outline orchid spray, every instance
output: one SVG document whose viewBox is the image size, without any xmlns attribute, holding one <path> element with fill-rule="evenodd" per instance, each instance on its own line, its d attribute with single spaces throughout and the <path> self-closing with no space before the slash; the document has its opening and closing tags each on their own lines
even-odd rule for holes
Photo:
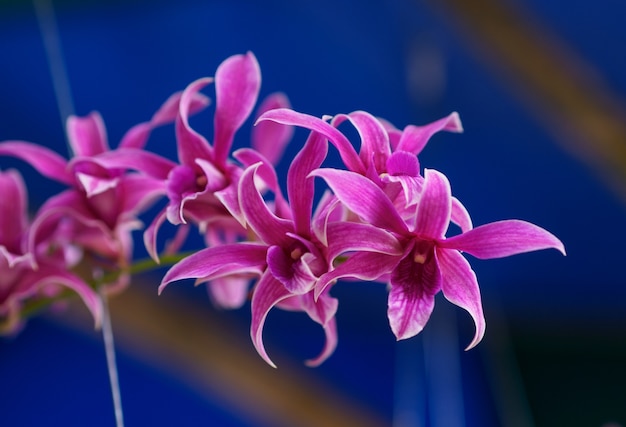
<svg viewBox="0 0 626 427">
<path fill-rule="evenodd" d="M 103 121 L 98 112 L 66 120 L 71 156 L 68 160 L 43 146 L 25 141 L 0 141 L 0 155 L 21 158 L 46 177 L 67 186 L 65 190 L 49 198 L 30 219 L 26 213 L 26 188 L 17 170 L 0 171 L 0 239 L 0 320 L 3 333 L 15 333 L 36 310 L 77 294 L 92 314 L 97 327 L 102 323 L 103 295 L 123 291 L 131 282 L 132 273 L 148 267 L 170 266 L 157 291 L 167 296 L 166 287 L 185 278 L 207 287 L 212 303 L 225 308 L 241 308 L 251 299 L 250 337 L 258 353 L 270 366 L 275 366 L 265 348 L 262 335 L 266 318 L 272 308 L 303 312 L 323 328 L 327 341 L 318 355 L 305 363 L 316 367 L 332 354 L 338 343 L 335 315 L 339 301 L 331 293 L 341 278 L 388 285 L 388 320 L 397 340 L 413 337 L 426 327 L 438 292 L 470 314 L 477 330 L 467 349 L 479 344 L 486 330 L 478 281 L 464 253 L 479 258 L 495 258 L 549 248 L 565 253 L 563 244 L 550 232 L 521 220 L 499 221 L 474 228 L 468 211 L 452 193 L 448 177 L 433 169 L 422 169 L 417 157 L 434 133 L 463 131 L 457 112 L 424 126 L 410 125 L 401 130 L 365 111 L 317 117 L 292 110 L 285 94 L 272 94 L 258 106 L 250 146 L 232 151 L 234 137 L 255 109 L 261 82 L 260 67 L 253 53 L 231 56 L 218 67 L 214 77 L 201 78 L 167 99 L 150 120 L 132 127 L 113 150 L 109 145 Z M 154 127 L 173 124 L 178 160 L 171 160 L 146 150 L 146 143 Z M 199 91 L 214 86 L 213 136 L 211 141 L 191 127 L 188 117 L 210 106 L 210 98 Z M 289 142 L 298 148 L 286 175 L 286 195 L 275 167 Z M 134 231 L 143 228 L 143 243 L 152 260 L 148 262 L 133 259 Z M 191 228 L 202 234 L 205 247 L 189 253 L 180 251 Z M 158 232 L 166 221 L 177 227 L 175 238 L 159 250 Z M 166 205 L 144 228 L 139 216 L 161 198 Z M 342 123 L 355 127 L 360 139 L 359 150 L 339 128 Z M 338 151 L 344 167 L 326 167 L 330 144 Z M 306 141 L 292 141 L 294 126 L 308 130 Z M 459 226 L 460 234 L 447 235 L 451 222 Z"/>
</svg>

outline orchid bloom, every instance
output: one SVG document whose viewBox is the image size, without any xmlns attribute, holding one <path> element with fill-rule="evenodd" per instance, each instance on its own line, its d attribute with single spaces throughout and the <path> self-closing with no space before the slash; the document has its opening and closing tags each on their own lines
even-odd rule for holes
<svg viewBox="0 0 626 427">
<path fill-rule="evenodd" d="M 66 288 L 76 292 L 81 298 L 93 315 L 97 327 L 101 323 L 102 309 L 98 295 L 80 278 L 66 269 L 62 256 L 60 260 L 54 249 L 54 240 L 38 241 L 35 252 L 26 252 L 30 225 L 27 216 L 27 198 L 25 186 L 18 172 L 10 170 L 5 172 L 0 172 L 0 209 L 0 333 L 14 333 L 22 323 L 21 312 L 24 304 L 30 300 L 45 298 L 53 298 Z"/>
<path fill-rule="evenodd" d="M 31 235 L 31 244 L 56 229 L 59 221 L 67 222 L 70 217 L 73 221 L 72 227 L 64 225 L 67 235 L 65 241 L 86 250 L 100 260 L 104 259 L 115 268 L 124 269 L 132 257 L 132 241 L 131 231 L 142 226 L 136 217 L 159 196 L 165 194 L 165 178 L 126 172 L 130 167 L 109 164 L 108 159 L 114 156 L 130 159 L 136 164 L 149 165 L 153 169 L 163 168 L 168 161 L 141 149 L 152 129 L 175 119 L 180 95 L 176 94 L 166 101 L 149 122 L 142 123 L 132 128 L 123 139 L 118 150 L 110 150 L 103 121 L 100 115 L 94 112 L 84 117 L 70 116 L 67 122 L 67 134 L 73 157 L 69 162 L 56 153 L 44 147 L 24 141 L 5 141 L 0 143 L 0 155 L 10 155 L 24 160 L 45 176 L 71 187 L 48 200 L 41 209 L 33 223 Z M 122 287 L 127 283 L 128 275 L 122 274 L 111 284 L 110 288 Z"/>
<path fill-rule="evenodd" d="M 258 119 L 262 124 L 266 121 L 302 127 L 318 132 L 326 137 L 337 149 L 348 170 L 366 176 L 382 188 L 405 219 L 410 219 L 414 210 L 414 206 L 418 201 L 423 183 L 418 156 L 432 136 L 439 131 L 446 131 L 460 133 L 463 129 L 458 113 L 454 112 L 443 118 L 423 126 L 407 125 L 402 132 L 386 121 L 375 117 L 364 111 L 357 111 L 347 114 L 339 114 L 333 117 L 319 118 L 284 108 L 267 111 Z M 471 220 L 464 206 L 453 196 L 452 221 L 466 231 L 472 228 Z M 337 128 L 346 121 L 350 122 L 359 133 L 361 145 L 358 154 L 346 136 Z M 329 124 L 326 119 L 331 119 Z"/>
<path fill-rule="evenodd" d="M 504 257 L 525 252 L 549 248 L 554 248 L 565 254 L 564 246 L 554 235 L 533 224 L 517 220 L 500 221 L 480 226 L 449 238 L 444 237 L 451 219 L 452 205 L 450 184 L 444 175 L 434 170 L 426 170 L 422 192 L 410 227 L 397 211 L 385 193 L 370 180 L 354 172 L 329 169 L 319 169 L 311 174 L 323 178 L 341 201 L 364 221 L 393 233 L 402 244 L 403 249 L 400 255 L 379 256 L 375 259 L 369 254 L 354 254 L 345 263 L 325 275 L 318 283 L 317 295 L 323 293 L 327 285 L 343 277 L 363 278 L 388 275 L 391 288 L 388 301 L 388 316 L 391 328 L 398 340 L 406 339 L 419 333 L 427 322 L 434 307 L 434 297 L 440 291 L 452 303 L 468 311 L 475 323 L 476 333 L 468 348 L 472 348 L 482 339 L 485 329 L 480 293 L 476 276 L 461 251 L 482 259 Z M 353 264 L 369 260 L 373 262 L 368 272 L 354 272 Z"/>
<path fill-rule="evenodd" d="M 188 257 L 171 268 L 163 279 L 160 290 L 173 281 L 189 278 L 197 278 L 203 281 L 226 275 L 245 274 L 260 277 L 252 293 L 252 314 L 251 335 L 253 343 L 261 356 L 270 366 L 275 366 L 267 354 L 263 344 L 262 333 L 264 322 L 270 310 L 275 306 L 290 310 L 304 311 L 315 321 L 323 326 L 326 336 L 326 344 L 321 354 L 315 359 L 308 361 L 308 365 L 318 365 L 333 352 L 337 341 L 334 317 L 338 302 L 328 294 L 329 288 L 318 295 L 314 295 L 318 279 L 332 268 L 332 261 L 340 254 L 355 250 L 400 256 L 401 251 L 398 241 L 386 231 L 367 224 L 351 222 L 329 221 L 333 209 L 320 209 L 317 213 L 325 218 L 312 218 L 314 187 L 313 179 L 309 177 L 310 172 L 319 167 L 326 156 L 327 144 L 321 136 L 313 132 L 292 163 L 288 171 L 287 189 L 290 205 L 281 207 L 286 202 L 280 194 L 280 189 L 276 188 L 277 209 L 283 216 L 276 215 L 266 204 L 255 183 L 257 176 L 271 169 L 269 164 L 257 163 L 245 169 L 239 182 L 239 201 L 245 222 L 258 241 L 225 245 L 206 249 Z"/>
</svg>

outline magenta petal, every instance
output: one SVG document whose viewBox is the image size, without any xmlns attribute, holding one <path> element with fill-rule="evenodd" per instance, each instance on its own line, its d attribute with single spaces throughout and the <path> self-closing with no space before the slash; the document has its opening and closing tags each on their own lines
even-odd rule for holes
<svg viewBox="0 0 626 427">
<path fill-rule="evenodd" d="M 153 116 L 149 122 L 140 123 L 129 129 L 123 137 L 119 145 L 120 148 L 131 148 L 140 149 L 144 147 L 150 134 L 155 127 L 174 122 L 179 112 L 179 103 L 183 92 L 177 92 L 170 96 L 160 108 Z M 194 114 L 210 104 L 210 99 L 202 94 L 196 92 L 189 103 L 188 114 Z"/>
<path fill-rule="evenodd" d="M 149 255 L 155 262 L 160 263 L 157 248 L 157 238 L 158 232 L 160 228 L 165 221 L 167 216 L 166 213 L 166 209 L 164 209 L 157 215 L 156 215 L 149 227 L 144 231 L 143 236 L 144 245 Z"/>
<path fill-rule="evenodd" d="M 322 136 L 316 133 L 311 133 L 303 147 L 294 158 L 288 171 L 287 184 L 288 197 L 292 207 L 294 225 L 296 232 L 303 236 L 310 237 L 311 220 L 312 208 L 314 196 L 314 180 L 309 175 L 312 171 L 320 166 L 326 157 L 328 147 L 326 142 Z"/>
<path fill-rule="evenodd" d="M 270 120 L 281 124 L 299 126 L 319 133 L 325 137 L 336 147 L 339 152 L 340 156 L 348 169 L 360 173 L 365 173 L 366 168 L 364 166 L 351 143 L 341 132 L 324 120 L 288 109 L 284 108 L 281 108 L 269 111 L 260 116 L 257 123 L 266 120 Z"/>
<path fill-rule="evenodd" d="M 369 224 L 346 222 L 342 221 L 328 224 L 327 228 L 328 238 L 328 258 L 332 260 L 339 255 L 346 252 L 359 251 L 373 252 L 399 256 L 403 253 L 399 242 L 392 234 L 387 231 Z"/>
<path fill-rule="evenodd" d="M 325 336 L 325 343 L 324 347 L 322 351 L 316 358 L 305 361 L 305 365 L 311 367 L 317 367 L 332 355 L 335 350 L 337 346 L 338 340 L 337 331 L 336 320 L 333 316 L 323 327 Z"/>
<path fill-rule="evenodd" d="M 333 120 L 333 125 L 338 125 L 344 117 L 348 119 L 358 131 L 361 142 L 361 146 L 359 155 L 364 165 L 368 165 L 373 164 L 375 170 L 379 173 L 385 172 L 386 162 L 391 153 L 388 135 L 384 127 L 375 117 L 368 113 L 363 111 L 358 111 L 345 115 L 338 115 Z"/>
<path fill-rule="evenodd" d="M 391 175 L 397 176 L 398 175 L 403 175 L 411 177 L 418 177 L 419 175 L 420 167 L 419 162 L 416 156 L 408 152 L 403 151 L 399 151 L 393 153 L 387 160 L 385 167 L 387 172 Z"/>
<path fill-rule="evenodd" d="M 462 232 L 466 232 L 472 229 L 473 227 L 472 221 L 469 213 L 461 202 L 456 198 L 452 196 L 451 215 L 451 221 L 456 224 L 461 228 Z"/>
<path fill-rule="evenodd" d="M 423 191 L 418 207 L 416 220 L 415 233 L 421 236 L 432 238 L 442 238 L 449 225 L 451 214 L 451 194 L 450 185 L 446 177 L 441 173 L 434 170 L 426 169 Z"/>
<path fill-rule="evenodd" d="M 93 112 L 84 117 L 68 116 L 66 129 L 69 142 L 75 156 L 79 157 L 83 156 L 88 157 L 100 154 L 109 150 L 104 122 L 98 112 Z"/>
<path fill-rule="evenodd" d="M 262 336 L 263 327 L 267 316 L 270 310 L 277 304 L 291 295 L 277 279 L 268 271 L 261 277 L 254 290 L 251 305 L 252 316 L 250 333 L 253 344 L 260 356 L 271 366 L 276 368 L 276 366 L 269 357 L 264 347 Z"/>
<path fill-rule="evenodd" d="M 0 144 L 0 155 L 6 155 L 18 158 L 28 163 L 40 173 L 44 176 L 68 185 L 73 185 L 74 179 L 73 174 L 67 170 L 67 161 L 56 153 L 42 146 L 28 142 L 20 141 L 5 141 Z"/>
<path fill-rule="evenodd" d="M 5 172 L 0 172 L 0 214 L 0 244 L 9 252 L 16 254 L 22 254 L 22 239 L 26 229 L 28 220 L 27 216 L 28 202 L 25 185 L 21 176 L 16 170 L 9 170 Z"/>
<path fill-rule="evenodd" d="M 388 316 L 391 329 L 398 340 L 411 338 L 421 332 L 428 321 L 434 308 L 434 295 L 427 293 L 414 293 L 397 286 L 392 286 L 388 299 Z"/>
<path fill-rule="evenodd" d="M 213 82 L 213 78 L 202 78 L 191 83 L 182 93 L 179 106 L 179 115 L 176 120 L 176 130 L 178 157 L 181 163 L 185 165 L 191 166 L 195 165 L 195 160 L 198 158 L 213 160 L 213 150 L 204 137 L 192 129 L 188 122 L 188 118 L 194 104 L 198 91 L 207 85 Z"/>
<path fill-rule="evenodd" d="M 242 307 L 247 300 L 250 281 L 250 277 L 246 275 L 240 276 L 233 275 L 227 277 L 217 278 L 210 281 L 207 285 L 207 290 L 211 299 L 215 306 L 226 309 L 234 309 Z"/>
<path fill-rule="evenodd" d="M 424 126 L 418 126 L 408 125 L 403 131 L 397 147 L 397 151 L 407 151 L 415 154 L 419 154 L 432 136 L 436 133 L 443 130 L 453 132 L 462 132 L 463 130 L 458 113 L 454 112 L 448 116 Z"/>
<path fill-rule="evenodd" d="M 63 269 L 48 265 L 40 265 L 38 270 L 24 278 L 26 280 L 33 280 L 35 287 L 41 288 L 51 285 L 55 286 L 60 285 L 73 290 L 83 301 L 93 316 L 96 329 L 101 326 L 102 319 L 102 305 L 99 295 L 80 278 L 69 272 Z"/>
<path fill-rule="evenodd" d="M 139 171 L 156 178 L 165 179 L 176 164 L 170 160 L 151 152 L 133 148 L 121 148 L 116 150 L 106 152 L 94 157 L 86 158 L 76 158 L 70 161 L 70 167 L 75 170 L 80 169 L 82 165 L 89 162 L 94 163 L 107 170 L 125 169 Z"/>
<path fill-rule="evenodd" d="M 255 173 L 260 164 L 256 164 L 246 169 L 241 178 L 239 184 L 239 202 L 248 226 L 266 243 L 270 245 L 286 246 L 292 241 L 286 234 L 294 231 L 291 221 L 279 218 L 270 211 L 255 185 Z"/>
<path fill-rule="evenodd" d="M 159 295 L 167 285 L 174 281 L 192 278 L 196 278 L 208 281 L 218 277 L 222 277 L 234 274 L 261 274 L 266 265 L 266 256 L 267 246 L 251 243 L 237 243 L 208 248 L 197 252 L 185 258 L 170 268 L 163 278 L 158 290 Z"/>
<path fill-rule="evenodd" d="M 476 332 L 472 341 L 466 349 L 470 349 L 479 343 L 484 335 L 486 325 L 483 313 L 480 292 L 476 276 L 466 259 L 457 250 L 440 250 L 436 251 L 442 276 L 442 291 L 445 297 L 454 304 L 468 311 L 474 321 L 476 328 Z"/>
<path fill-rule="evenodd" d="M 440 241 L 437 245 L 444 248 L 456 249 L 470 254 L 478 258 L 485 259 L 505 257 L 517 254 L 544 249 L 553 248 L 558 250 L 565 255 L 565 250 L 562 242 L 553 235 L 544 229 L 531 223 L 519 220 L 507 220 L 490 223 L 480 226 L 456 236 Z"/>
<path fill-rule="evenodd" d="M 380 188 L 367 178 L 354 172 L 326 168 L 313 171 L 310 175 L 322 177 L 342 203 L 364 220 L 375 226 L 396 232 L 403 233 L 407 231 L 406 225 L 396 210 L 392 203 Z"/>
<path fill-rule="evenodd" d="M 224 166 L 228 157 L 234 136 L 236 132 L 250 115 L 257 100 L 261 82 L 261 77 L 259 65 L 254 55 L 250 51 L 245 55 L 234 55 L 224 61 L 218 68 L 215 75 L 216 107 L 214 122 L 214 139 L 215 161 L 217 165 Z"/>
<path fill-rule="evenodd" d="M 319 297 L 328 287 L 338 280 L 344 278 L 348 278 L 369 281 L 377 280 L 382 276 L 389 274 L 396 266 L 400 260 L 400 257 L 392 255 L 387 255 L 375 252 L 357 252 L 348 257 L 348 259 L 341 263 L 334 269 L 322 275 L 318 280 L 315 290 L 315 297 Z"/>
<path fill-rule="evenodd" d="M 269 121 L 262 121 L 252 128 L 251 143 L 252 147 L 269 160 L 271 164 L 277 165 L 283 154 L 285 148 L 291 139 L 295 129 L 291 126 L 283 125 Z M 288 98 L 283 93 L 274 93 L 267 97 L 261 104 L 258 109 L 257 118 L 265 112 L 277 108 L 290 108 L 290 104 Z"/>
<path fill-rule="evenodd" d="M 300 295 L 309 292 L 314 285 L 317 279 L 306 262 L 306 254 L 301 256 L 299 260 L 294 260 L 290 255 L 284 252 L 283 248 L 276 246 L 271 246 L 267 252 L 267 262 L 268 268 L 274 277 L 283 284 L 289 292 L 296 295 Z"/>
</svg>

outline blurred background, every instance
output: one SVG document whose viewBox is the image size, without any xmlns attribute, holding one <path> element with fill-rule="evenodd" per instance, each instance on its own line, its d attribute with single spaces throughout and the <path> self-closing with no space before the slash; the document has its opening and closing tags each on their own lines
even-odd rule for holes
<svg viewBox="0 0 626 427">
<path fill-rule="evenodd" d="M 488 331 L 478 348 L 463 352 L 474 333 L 470 316 L 440 298 L 428 327 L 416 338 L 396 344 L 386 319 L 386 288 L 378 284 L 341 283 L 333 289 L 340 302 L 338 314 L 339 348 L 320 368 L 306 368 L 302 361 L 316 355 L 323 343 L 322 330 L 304 315 L 272 310 L 265 329 L 266 347 L 279 369 L 269 368 L 256 354 L 249 339 L 249 306 L 234 312 L 214 310 L 203 289 L 182 284 L 170 286 L 161 297 L 155 297 L 160 274 L 145 275 L 111 302 L 126 425 L 299 426 L 625 426 L 626 422 L 626 254 L 626 57 L 624 53 L 626 3 L 619 1 L 456 0 L 332 1 L 123 1 L 0 1 L 0 140 L 19 139 L 39 143 L 66 154 L 62 115 L 101 112 L 112 147 L 133 124 L 149 119 L 166 98 L 199 77 L 212 76 L 220 62 L 230 55 L 253 51 L 263 72 L 262 97 L 277 90 L 287 93 L 295 110 L 317 115 L 366 110 L 403 128 L 406 124 L 425 124 L 458 110 L 466 132 L 462 134 L 436 134 L 420 157 L 423 166 L 440 170 L 449 176 L 454 194 L 465 203 L 476 225 L 508 218 L 526 219 L 551 231 L 564 242 L 568 255 L 545 251 L 498 260 L 470 260 L 481 284 Z M 81 306 L 32 320 L 18 336 L 0 339 L 0 424 L 8 426 L 113 426 L 114 420 L 103 345 Z M 1 158 L 0 168 L 18 167 L 27 181 L 33 210 L 57 189 L 22 162 Z M 176 156 L 172 126 L 156 130 L 147 147 L 164 155 Z M 51 68 L 66 74 L 72 102 L 57 102 Z M 194 126 L 206 136 L 211 136 L 212 108 L 196 117 Z M 298 133 L 278 171 L 282 177 L 306 134 Z M 248 142 L 251 121 L 237 134 L 236 145 Z M 49 64 L 47 53 L 54 52 L 63 62 Z"/>
</svg>

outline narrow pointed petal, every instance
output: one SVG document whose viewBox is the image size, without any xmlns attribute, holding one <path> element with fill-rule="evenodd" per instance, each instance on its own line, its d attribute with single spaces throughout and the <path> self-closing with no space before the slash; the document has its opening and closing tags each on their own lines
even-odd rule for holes
<svg viewBox="0 0 626 427">
<path fill-rule="evenodd" d="M 317 298 L 326 290 L 328 286 L 343 278 L 357 279 L 367 281 L 373 281 L 378 279 L 382 276 L 389 274 L 396 266 L 400 260 L 400 256 L 391 255 L 387 255 L 375 252 L 356 252 L 341 263 L 334 269 L 324 274 L 319 278 L 315 288 L 315 292 L 314 296 Z"/>
<path fill-rule="evenodd" d="M 121 205 L 119 209 L 120 216 L 137 216 L 144 212 L 160 197 L 166 195 L 167 191 L 167 185 L 165 181 L 152 178 L 137 174 L 125 176 L 121 184 L 123 192 L 123 200 L 120 201 Z"/>
<path fill-rule="evenodd" d="M 208 281 L 218 277 L 222 277 L 233 274 L 261 274 L 266 265 L 266 256 L 267 246 L 251 243 L 236 243 L 204 249 L 185 258 L 170 268 L 163 278 L 158 290 L 159 295 L 168 284 L 174 281 L 192 278 L 197 278 Z"/>
<path fill-rule="evenodd" d="M 311 175 L 323 178 L 340 201 L 365 221 L 375 226 L 396 232 L 403 233 L 407 231 L 406 225 L 391 202 L 380 188 L 367 178 L 354 172 L 326 168 L 313 171 Z"/>
<path fill-rule="evenodd" d="M 325 342 L 324 347 L 322 351 L 316 358 L 305 361 L 305 365 L 309 367 L 318 367 L 333 354 L 337 346 L 338 342 L 337 328 L 336 323 L 336 319 L 333 317 L 323 326 L 325 335 Z"/>
<path fill-rule="evenodd" d="M 154 128 L 170 123 L 174 122 L 179 112 L 179 103 L 183 92 L 177 92 L 170 96 L 160 108 L 153 116 L 150 121 L 138 124 L 129 129 L 123 137 L 119 145 L 120 148 L 129 148 L 142 149 L 145 145 L 150 134 Z M 202 94 L 194 93 L 188 108 L 188 114 L 194 114 L 200 111 L 210 104 L 210 99 Z"/>
<path fill-rule="evenodd" d="M 252 128 L 251 143 L 252 147 L 266 157 L 273 165 L 277 165 L 283 155 L 285 148 L 291 139 L 294 132 L 294 127 L 268 121 L 262 121 Z M 275 93 L 268 96 L 261 104 L 258 109 L 257 118 L 264 113 L 273 109 L 282 108 L 290 108 L 290 104 L 288 99 L 284 93 Z"/>
<path fill-rule="evenodd" d="M 466 232 L 472 229 L 473 227 L 472 221 L 468 211 L 462 203 L 456 198 L 452 196 L 451 215 L 451 221 L 456 224 L 461 228 L 462 232 Z"/>
<path fill-rule="evenodd" d="M 451 214 L 451 194 L 450 185 L 446 177 L 441 173 L 434 170 L 426 169 L 425 174 L 424 187 L 418 207 L 416 220 L 415 233 L 421 236 L 425 236 L 431 238 L 442 238 L 449 225 Z"/>
<path fill-rule="evenodd" d="M 325 140 L 320 134 L 312 132 L 309 136 L 305 144 L 293 160 L 289 169 L 287 179 L 287 187 L 288 197 L 291 204 L 295 229 L 298 234 L 309 237 L 311 226 L 311 218 L 314 195 L 314 179 L 309 176 L 310 172 L 319 167 L 325 159 L 327 154 L 328 146 Z"/>
<path fill-rule="evenodd" d="M 302 127 L 321 134 L 329 140 L 338 150 L 341 158 L 349 170 L 364 174 L 366 169 L 349 140 L 337 129 L 325 121 L 316 117 L 297 112 L 290 109 L 278 108 L 267 112 L 260 116 L 256 123 L 266 120 L 270 120 L 282 124 Z"/>
<path fill-rule="evenodd" d="M 179 106 L 179 114 L 177 118 L 175 127 L 176 131 L 178 158 L 182 164 L 190 166 L 194 165 L 197 158 L 213 160 L 213 150 L 205 138 L 191 128 L 188 121 L 189 114 L 191 113 L 198 91 L 207 85 L 213 82 L 213 78 L 201 78 L 188 85 L 181 96 Z"/>
<path fill-rule="evenodd" d="M 55 152 L 33 143 L 21 141 L 5 141 L 0 143 L 0 155 L 6 155 L 18 158 L 28 163 L 40 173 L 44 176 L 68 185 L 73 185 L 74 180 L 73 175 L 67 168 L 67 161 Z"/>
<path fill-rule="evenodd" d="M 217 165 L 224 166 L 228 157 L 236 131 L 240 128 L 251 113 L 257 100 L 261 82 L 261 75 L 259 65 L 254 55 L 249 51 L 246 55 L 235 55 L 225 60 L 218 68 L 215 75 L 216 109 L 214 120 L 215 135 L 214 139 L 215 161 Z"/>
<path fill-rule="evenodd" d="M 339 255 L 347 252 L 358 251 L 374 252 L 389 255 L 394 255 L 398 256 L 402 254 L 402 249 L 400 243 L 392 234 L 385 230 L 369 224 L 361 223 L 345 222 L 341 221 L 328 224 L 327 230 L 328 234 L 328 258 L 332 260 Z"/>
<path fill-rule="evenodd" d="M 291 222 L 277 217 L 270 211 L 255 185 L 255 173 L 260 164 L 256 164 L 246 169 L 241 178 L 239 184 L 239 202 L 244 215 L 246 224 L 266 243 L 270 245 L 287 246 L 292 239 L 286 235 L 294 230 Z"/>
<path fill-rule="evenodd" d="M 364 165 L 373 164 L 374 168 L 378 173 L 382 173 L 385 169 L 387 160 L 391 153 L 388 134 L 382 124 L 372 115 L 364 111 L 356 111 L 346 115 L 339 115 L 334 118 L 332 124 L 336 126 L 345 118 L 349 120 L 359 133 L 361 144 L 359 155 Z"/>
<path fill-rule="evenodd" d="M 52 265 L 40 265 L 38 270 L 27 274 L 23 281 L 33 281 L 33 287 L 42 288 L 51 285 L 56 286 L 60 285 L 73 290 L 83 301 L 93 317 L 96 328 L 100 327 L 102 320 L 102 305 L 99 295 L 80 278 L 65 270 Z"/>
<path fill-rule="evenodd" d="M 255 288 L 252 297 L 251 307 L 252 315 L 250 332 L 252 341 L 255 348 L 261 357 L 271 366 L 276 368 L 276 366 L 269 357 L 264 347 L 262 333 L 265 321 L 270 310 L 281 301 L 291 296 L 284 286 L 268 271 L 261 277 Z"/>
<path fill-rule="evenodd" d="M 468 261 L 456 250 L 451 250 L 439 249 L 437 254 L 442 276 L 442 291 L 447 300 L 469 312 L 475 324 L 476 330 L 473 340 L 465 350 L 471 349 L 479 343 L 484 335 L 486 325 L 483 313 L 480 292 L 476 276 L 474 272 L 471 268 Z"/>
<path fill-rule="evenodd" d="M 15 170 L 9 170 L 4 172 L 0 172 L 0 214 L 0 244 L 7 250 L 16 254 L 21 254 L 22 250 L 22 238 L 26 230 L 28 218 L 27 217 L 28 203 L 25 184 L 20 174 Z"/>
<path fill-rule="evenodd" d="M 143 239 L 144 245 L 150 257 L 158 264 L 160 264 L 160 260 L 158 255 L 157 244 L 157 238 L 158 232 L 160 228 L 165 221 L 167 217 L 165 208 L 158 214 L 157 214 L 147 229 L 143 232 Z"/>
<path fill-rule="evenodd" d="M 557 249 L 565 256 L 565 250 L 562 242 L 552 234 L 544 229 L 531 223 L 519 220 L 504 220 L 483 225 L 448 239 L 442 240 L 437 245 L 441 247 L 460 250 L 481 259 L 499 258 L 527 252 L 551 248 Z"/>
<path fill-rule="evenodd" d="M 175 162 L 151 152 L 133 148 L 120 148 L 120 149 L 109 151 L 100 155 L 88 158 L 76 158 L 71 160 L 69 164 L 74 170 L 79 169 L 84 169 L 83 165 L 91 162 L 107 170 L 114 170 L 119 169 L 139 171 L 155 178 L 166 179 L 170 171 L 176 166 Z"/>
<path fill-rule="evenodd" d="M 454 112 L 448 116 L 424 126 L 418 126 L 408 125 L 403 131 L 397 147 L 397 151 L 407 151 L 418 155 L 423 149 L 431 137 L 436 133 L 442 130 L 459 133 L 463 131 L 462 125 L 458 113 Z"/>
<path fill-rule="evenodd" d="M 70 116 L 67 120 L 66 129 L 69 142 L 75 157 L 89 157 L 100 154 L 109 150 L 105 126 L 101 116 L 98 112 L 93 112 L 84 117 Z"/>
</svg>

